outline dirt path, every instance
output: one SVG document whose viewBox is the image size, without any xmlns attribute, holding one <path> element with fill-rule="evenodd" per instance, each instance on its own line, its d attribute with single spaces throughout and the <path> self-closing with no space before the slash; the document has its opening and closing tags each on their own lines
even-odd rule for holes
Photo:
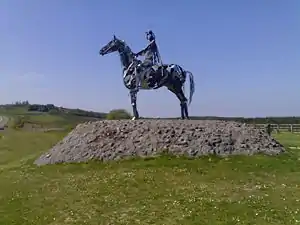
<svg viewBox="0 0 300 225">
<path fill-rule="evenodd" d="M 2 127 L 2 130 L 7 123 L 9 119 L 8 118 L 4 116 L 0 116 L 0 130 Z"/>
</svg>

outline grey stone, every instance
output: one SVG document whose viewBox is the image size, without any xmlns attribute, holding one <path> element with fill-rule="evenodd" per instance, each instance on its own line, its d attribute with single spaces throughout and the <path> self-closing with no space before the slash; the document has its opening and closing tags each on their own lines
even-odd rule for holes
<svg viewBox="0 0 300 225">
<path fill-rule="evenodd" d="M 142 157 L 152 157 L 165 152 L 175 155 L 184 155 L 193 158 L 212 154 L 224 157 L 231 155 L 252 155 L 258 153 L 263 153 L 269 155 L 277 155 L 285 152 L 284 147 L 278 142 L 270 136 L 252 126 L 242 124 L 235 122 L 231 122 L 207 120 L 140 120 L 136 121 L 126 120 L 112 121 L 105 120 L 101 121 L 91 122 L 77 125 L 75 129 L 69 133 L 66 137 L 47 152 L 39 157 L 34 163 L 38 165 L 50 164 L 68 162 L 85 162 L 91 159 L 102 160 L 100 161 L 119 160 L 125 158 L 137 156 Z"/>
</svg>

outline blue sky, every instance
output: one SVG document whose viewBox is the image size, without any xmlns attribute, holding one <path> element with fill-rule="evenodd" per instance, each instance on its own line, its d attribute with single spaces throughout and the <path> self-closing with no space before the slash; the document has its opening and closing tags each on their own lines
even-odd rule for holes
<svg viewBox="0 0 300 225">
<path fill-rule="evenodd" d="M 178 63 L 195 75 L 196 90 L 193 101 L 189 109 L 191 115 L 244 116 L 271 116 L 300 115 L 300 0 L 193 0 L 187 1 L 153 0 L 149 1 L 133 0 L 124 1 L 118 0 L 53 0 L 49 1 L 35 0 L 0 0 L 0 104 L 20 100 L 28 100 L 32 103 L 52 103 L 67 107 L 106 111 L 115 108 L 124 108 L 131 111 L 131 107 L 128 92 L 122 83 L 120 61 L 117 53 L 100 57 L 98 50 L 115 35 L 125 40 L 135 52 L 146 46 L 145 31 L 150 28 L 155 32 L 163 61 L 167 63 Z M 166 88 L 153 91 L 141 91 L 138 95 L 138 106 L 141 116 L 180 116 L 179 101 Z"/>
</svg>

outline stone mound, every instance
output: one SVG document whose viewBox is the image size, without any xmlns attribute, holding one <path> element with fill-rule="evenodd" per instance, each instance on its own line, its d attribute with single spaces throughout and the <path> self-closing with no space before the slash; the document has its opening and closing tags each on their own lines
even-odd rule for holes
<svg viewBox="0 0 300 225">
<path fill-rule="evenodd" d="M 140 120 L 136 121 L 124 120 L 114 121 L 102 120 L 104 121 L 88 122 L 80 124 L 61 141 L 46 153 L 36 160 L 35 164 L 40 165 L 67 162 L 84 162 L 93 159 L 105 161 L 110 160 L 116 160 L 131 157 L 143 157 L 159 155 L 161 153 L 167 153 L 175 155 L 184 155 L 190 157 L 198 157 L 204 155 L 213 154 L 222 156 L 235 155 L 252 155 L 257 153 L 261 153 L 271 155 L 276 155 L 285 152 L 282 145 L 263 131 L 248 125 L 235 122 L 200 120 Z"/>
</svg>

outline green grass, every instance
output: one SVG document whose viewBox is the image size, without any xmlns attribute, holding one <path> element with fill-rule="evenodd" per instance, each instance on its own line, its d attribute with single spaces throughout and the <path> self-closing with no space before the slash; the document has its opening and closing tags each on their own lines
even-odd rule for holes
<svg viewBox="0 0 300 225">
<path fill-rule="evenodd" d="M 62 132 L 39 133 L 19 131 L 10 131 L 1 135 L 5 136 L 0 140 L 0 224 L 40 225 L 49 224 L 53 225 L 68 224 L 165 224 L 210 224 L 214 225 L 221 224 L 297 224 L 300 220 L 300 179 L 299 152 L 291 149 L 288 154 L 277 157 L 258 156 L 250 157 L 236 157 L 225 159 L 210 157 L 193 160 L 164 157 L 148 160 L 134 160 L 104 164 L 95 162 L 78 164 L 56 165 L 37 167 L 32 164 L 33 160 L 64 136 Z M 275 136 L 287 146 L 300 146 L 300 135 L 283 133 Z"/>
<path fill-rule="evenodd" d="M 285 133 L 276 134 L 272 135 L 279 139 L 282 144 L 288 147 L 298 147 L 296 146 L 300 147 L 300 133 L 295 133 L 291 135 L 291 133 L 287 132 Z"/>
</svg>

